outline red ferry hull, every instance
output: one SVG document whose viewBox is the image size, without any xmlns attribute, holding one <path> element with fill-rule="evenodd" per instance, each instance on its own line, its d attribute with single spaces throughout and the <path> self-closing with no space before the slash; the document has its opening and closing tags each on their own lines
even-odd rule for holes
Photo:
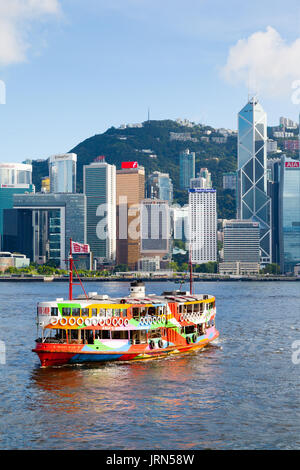
<svg viewBox="0 0 300 470">
<path fill-rule="evenodd" d="M 196 343 L 186 344 L 177 344 L 164 348 L 150 349 L 145 345 L 133 345 L 125 352 L 119 350 L 113 351 L 92 351 L 83 350 L 85 345 L 77 345 L 37 343 L 36 348 L 32 350 L 39 356 L 42 367 L 60 366 L 68 364 L 77 364 L 114 361 L 125 361 L 154 359 L 164 357 L 173 354 L 180 354 L 193 352 L 203 348 L 219 336 L 219 332 L 215 329 L 208 337 L 200 337 Z"/>
</svg>

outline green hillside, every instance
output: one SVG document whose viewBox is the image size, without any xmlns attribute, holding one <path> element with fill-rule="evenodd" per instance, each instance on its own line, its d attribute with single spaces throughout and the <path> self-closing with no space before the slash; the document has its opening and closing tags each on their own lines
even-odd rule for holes
<svg viewBox="0 0 300 470">
<path fill-rule="evenodd" d="M 124 129 L 110 128 L 105 132 L 89 138 L 70 150 L 78 155 L 77 175 L 78 173 L 77 190 L 82 191 L 82 182 L 83 166 L 89 164 L 99 155 L 105 155 L 107 163 L 115 164 L 120 169 L 122 161 L 137 161 L 141 165 L 145 167 L 146 175 L 156 170 L 169 173 L 172 179 L 174 187 L 174 198 L 176 203 L 183 204 L 188 202 L 187 192 L 179 190 L 179 152 L 188 148 L 196 154 L 196 173 L 204 166 L 212 173 L 213 187 L 217 189 L 218 213 L 218 218 L 230 218 L 235 217 L 235 197 L 232 191 L 222 189 L 222 177 L 224 172 L 236 170 L 237 152 L 236 136 L 228 137 L 226 144 L 221 144 L 199 140 L 204 136 L 207 129 L 211 131 L 210 138 L 214 136 L 222 136 L 216 133 L 213 128 L 201 126 L 187 127 L 169 119 L 160 121 L 151 121 L 143 123 L 143 127 L 128 127 Z M 48 171 L 46 162 L 33 162 L 34 174 L 34 182 L 38 190 L 40 187 L 40 178 L 47 175 Z M 188 141 L 184 142 L 175 140 L 170 141 L 170 132 L 183 133 L 190 133 L 192 138 L 197 138 L 197 142 Z M 150 151 L 158 158 L 151 158 L 149 153 L 142 152 L 143 150 Z"/>
</svg>

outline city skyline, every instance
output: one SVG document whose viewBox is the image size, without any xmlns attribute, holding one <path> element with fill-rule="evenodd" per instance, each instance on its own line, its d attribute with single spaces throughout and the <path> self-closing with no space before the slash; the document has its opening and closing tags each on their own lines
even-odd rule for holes
<svg viewBox="0 0 300 470">
<path fill-rule="evenodd" d="M 300 8 L 296 1 L 291 2 L 289 11 L 283 13 L 281 6 L 269 1 L 259 6 L 260 16 L 255 15 L 258 2 L 255 1 L 242 12 L 235 0 L 229 2 L 229 7 L 235 8 L 235 19 L 227 13 L 232 9 L 215 0 L 211 3 L 187 1 L 185 5 L 175 1 L 159 5 L 157 1 L 144 0 L 140 3 L 133 0 L 107 2 L 90 0 L 50 0 L 31 3 L 16 0 L 12 10 L 5 1 L 0 1 L 2 30 L 6 47 L 0 47 L 0 79 L 6 86 L 6 104 L 0 107 L 2 126 L 1 161 L 20 162 L 28 158 L 33 159 L 46 158 L 50 155 L 68 152 L 81 141 L 112 126 L 118 127 L 121 123 L 146 121 L 150 106 L 150 119 L 185 118 L 217 127 L 237 128 L 236 115 L 249 92 L 258 91 L 259 98 L 267 112 L 269 125 L 274 125 L 281 114 L 298 121 L 299 106 L 292 103 L 292 96 L 297 90 L 292 88 L 293 82 L 300 79 L 300 70 L 297 64 Z M 280 76 L 270 66 L 271 57 L 279 64 Z M 259 47 L 263 52 L 259 57 L 253 52 Z M 254 77 L 253 67 L 260 70 Z"/>
</svg>

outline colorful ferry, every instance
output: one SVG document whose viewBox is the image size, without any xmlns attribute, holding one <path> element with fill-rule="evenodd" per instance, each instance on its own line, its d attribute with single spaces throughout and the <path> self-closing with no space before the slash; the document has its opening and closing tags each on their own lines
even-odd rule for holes
<svg viewBox="0 0 300 470">
<path fill-rule="evenodd" d="M 57 301 L 39 302 L 37 309 L 37 322 L 41 335 L 36 341 L 34 352 L 38 354 L 42 366 L 53 366 L 111 361 L 123 361 L 147 359 L 163 357 L 171 354 L 191 352 L 202 348 L 219 336 L 215 323 L 216 310 L 214 297 L 209 295 L 193 295 L 188 292 L 175 291 L 165 292 L 161 295 L 146 294 L 144 283 L 137 281 L 131 283 L 129 296 L 120 298 L 110 298 L 106 295 L 98 295 L 95 291 L 72 300 L 55 299 Z"/>
<path fill-rule="evenodd" d="M 40 334 L 33 352 L 38 354 L 42 367 L 111 361 L 125 361 L 160 358 L 172 354 L 187 353 L 201 349 L 219 336 L 215 323 L 216 310 L 215 297 L 206 294 L 198 295 L 192 293 L 192 269 L 190 280 L 190 292 L 172 291 L 164 292 L 160 295 L 152 294 L 146 295 L 144 282 L 138 281 L 131 282 L 129 296 L 114 298 L 94 292 L 86 293 L 73 262 L 72 255 L 74 242 L 70 239 L 69 300 L 58 298 L 54 301 L 39 302 L 37 308 L 37 327 Z M 84 293 L 73 300 L 73 290 L 73 267 L 76 272 Z"/>
</svg>

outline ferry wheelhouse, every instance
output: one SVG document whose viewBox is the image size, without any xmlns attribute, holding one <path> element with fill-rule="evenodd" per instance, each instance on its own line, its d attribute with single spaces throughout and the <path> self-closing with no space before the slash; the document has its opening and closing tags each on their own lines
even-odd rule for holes
<svg viewBox="0 0 300 470">
<path fill-rule="evenodd" d="M 173 354 L 192 352 L 204 347 L 219 336 L 215 323 L 216 310 L 214 297 L 209 295 L 198 295 L 187 292 L 175 291 L 165 292 L 160 295 L 151 294 L 146 295 L 144 283 L 136 281 L 131 283 L 129 296 L 113 299 L 105 295 L 99 295 L 95 292 L 79 296 L 75 299 L 69 300 L 57 299 L 53 301 L 39 303 L 37 307 L 37 324 L 40 332 L 34 351 L 39 357 L 42 366 L 53 366 L 110 361 L 124 361 L 157 358 Z"/>
</svg>

